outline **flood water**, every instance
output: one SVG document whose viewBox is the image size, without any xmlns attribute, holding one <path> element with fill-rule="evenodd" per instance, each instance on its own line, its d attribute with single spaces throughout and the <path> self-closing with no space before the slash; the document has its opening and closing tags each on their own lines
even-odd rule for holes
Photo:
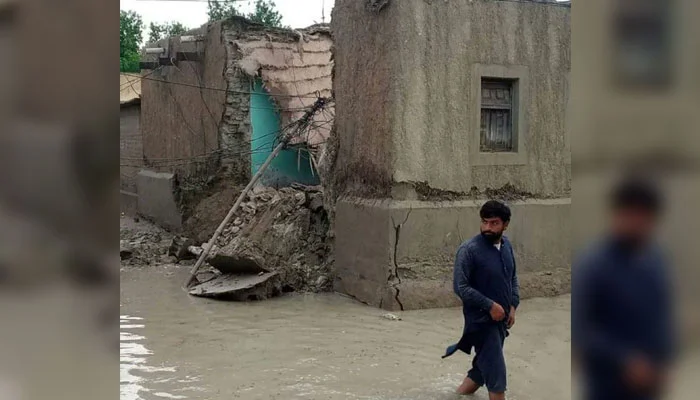
<svg viewBox="0 0 700 400">
<path fill-rule="evenodd" d="M 440 359 L 445 347 L 458 339 L 462 326 L 461 309 L 426 310 L 398 313 L 402 321 L 383 319 L 383 311 L 360 304 L 339 295 L 296 295 L 254 303 L 230 303 L 190 297 L 181 288 L 188 268 L 173 266 L 124 268 L 121 274 L 120 360 L 121 400 L 157 399 L 458 399 L 453 393 L 469 367 L 470 357 L 460 353 L 444 360 Z M 524 301 L 519 310 L 515 327 L 506 342 L 506 357 L 508 368 L 509 400 L 548 399 L 566 400 L 571 398 L 569 296 Z M 488 399 L 483 389 L 473 399 Z"/>
</svg>

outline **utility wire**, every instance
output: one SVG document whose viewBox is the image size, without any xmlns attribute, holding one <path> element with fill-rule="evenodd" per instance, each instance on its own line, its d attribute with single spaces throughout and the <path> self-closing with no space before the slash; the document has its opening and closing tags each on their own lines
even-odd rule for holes
<svg viewBox="0 0 700 400">
<path fill-rule="evenodd" d="M 139 80 L 149 76 L 162 69 L 163 65 L 161 65 L 150 71 L 144 75 L 135 75 L 128 73 L 120 73 L 123 75 L 129 77 L 135 77 Z M 129 86 L 134 87 L 132 86 L 135 81 L 128 81 L 123 84 L 122 84 L 120 88 L 121 89 L 120 91 L 124 90 Z"/>
<path fill-rule="evenodd" d="M 221 154 L 228 156 L 239 156 L 263 153 L 269 151 L 264 148 L 271 144 L 263 144 L 251 150 L 240 151 L 236 152 L 229 148 L 224 148 L 216 149 L 206 153 L 192 156 L 167 158 L 150 158 L 146 160 L 141 158 L 129 157 L 121 157 L 120 160 L 143 161 L 150 165 L 154 165 L 162 163 L 179 162 L 185 163 L 192 162 L 206 162 L 212 155 Z M 251 143 L 258 140 L 274 135 L 278 136 L 272 144 L 272 148 L 276 144 L 280 134 L 284 133 L 301 123 L 304 123 L 304 132 L 310 128 L 317 128 L 332 123 L 332 121 L 326 121 L 319 124 L 314 121 L 306 121 L 296 120 L 275 131 L 266 134 L 250 141 Z M 141 165 L 135 165 L 121 164 L 121 166 L 143 166 Z M 158 165 L 161 166 L 172 166 L 178 164 Z M 332 103 L 332 99 L 327 99 L 327 103 Z M 325 143 L 323 140 L 319 145 Z"/>
<path fill-rule="evenodd" d="M 158 79 L 150 78 L 146 76 L 140 76 L 141 79 L 164 83 L 167 84 L 183 86 L 209 90 L 218 91 L 228 93 L 233 93 L 253 95 L 254 94 L 260 95 L 260 93 L 249 91 L 232 90 L 224 88 L 218 88 L 192 84 L 177 82 L 167 81 L 162 79 Z M 317 95 L 293 95 L 279 94 L 265 93 L 272 97 L 285 97 L 290 98 L 298 97 L 318 99 L 320 97 Z M 139 77 L 138 75 L 130 75 L 132 76 Z M 124 74 L 128 76 L 130 74 Z"/>
</svg>

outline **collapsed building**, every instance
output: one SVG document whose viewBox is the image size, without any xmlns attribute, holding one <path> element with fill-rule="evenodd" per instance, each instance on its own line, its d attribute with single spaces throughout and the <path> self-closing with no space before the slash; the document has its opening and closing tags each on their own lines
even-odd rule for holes
<svg viewBox="0 0 700 400">
<path fill-rule="evenodd" d="M 455 251 L 460 242 L 478 233 L 480 204 L 488 197 L 507 200 L 514 214 L 507 232 L 516 252 L 521 287 L 524 297 L 559 293 L 568 289 L 570 273 L 569 219 L 571 167 L 567 117 L 570 65 L 570 4 L 542 1 L 479 0 L 467 2 L 420 1 L 369 1 L 337 0 L 333 9 L 335 122 L 336 135 L 333 189 L 337 198 L 335 209 L 335 289 L 369 304 L 389 309 L 411 309 L 458 305 L 458 299 L 452 294 L 452 270 Z"/>
<path fill-rule="evenodd" d="M 137 180 L 138 212 L 171 229 L 180 229 L 186 217 L 187 192 L 196 192 L 215 176 L 224 177 L 235 183 L 245 183 L 256 173 L 276 144 L 284 127 L 302 116 L 318 97 L 330 97 L 332 82 L 331 38 L 328 25 L 318 25 L 298 30 L 264 27 L 239 16 L 205 25 L 182 36 L 169 37 L 149 46 L 142 58 L 141 89 L 140 131 L 143 155 L 138 167 L 142 169 Z M 320 183 L 316 163 L 323 162 L 323 148 L 329 134 L 333 117 L 333 106 L 327 106 L 323 113 L 316 113 L 309 128 L 291 140 L 290 144 L 272 163 L 260 181 L 264 186 L 282 187 L 295 183 L 314 185 Z M 133 159 L 122 163 L 123 168 L 133 165 Z"/>
<path fill-rule="evenodd" d="M 330 290 L 332 257 L 328 236 L 329 222 L 320 185 L 319 166 L 325 163 L 325 150 L 333 119 L 332 84 L 332 43 L 329 26 L 321 24 L 298 30 L 265 27 L 240 17 L 210 23 L 181 36 L 170 37 L 148 45 L 142 56 L 141 73 L 122 76 L 122 102 L 121 168 L 122 172 L 122 211 L 145 218 L 171 232 L 154 230 L 150 236 L 139 235 L 136 229 L 124 230 L 121 240 L 123 265 L 141 265 L 191 261 L 192 255 L 208 241 L 246 184 L 257 174 L 278 143 L 283 140 L 288 144 L 266 168 L 255 189 L 247 194 L 240 210 L 216 242 L 207 260 L 212 269 L 206 270 L 191 293 L 206 296 L 240 299 L 264 298 L 287 291 L 317 291 Z M 172 239 L 170 248 L 161 244 Z"/>
</svg>

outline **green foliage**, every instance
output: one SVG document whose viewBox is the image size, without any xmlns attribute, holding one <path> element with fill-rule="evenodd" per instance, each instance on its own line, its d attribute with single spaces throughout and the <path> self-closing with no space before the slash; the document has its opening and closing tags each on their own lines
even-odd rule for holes
<svg viewBox="0 0 700 400">
<path fill-rule="evenodd" d="M 270 27 L 281 27 L 282 16 L 277 10 L 276 5 L 273 0 L 255 0 L 255 2 L 250 1 L 249 4 L 254 6 L 253 11 L 246 14 L 241 11 L 235 2 L 228 2 L 208 0 L 208 16 L 210 21 L 220 20 L 230 18 L 234 16 L 242 16 L 247 18 L 254 22 L 260 23 Z"/>
<path fill-rule="evenodd" d="M 247 18 L 255 22 L 272 27 L 282 27 L 281 20 L 282 22 L 282 15 L 277 11 L 275 2 L 271 0 L 256 0 L 254 11 L 248 14 Z"/>
<path fill-rule="evenodd" d="M 139 63 L 140 59 L 139 46 L 142 40 L 143 29 L 144 25 L 140 15 L 133 11 L 120 11 L 120 72 L 140 72 Z"/>
<path fill-rule="evenodd" d="M 208 0 L 208 16 L 210 21 L 216 21 L 230 18 L 234 16 L 242 16 L 242 13 L 239 11 L 235 2 L 230 2 L 216 1 Z"/>
<path fill-rule="evenodd" d="M 149 37 L 148 42 L 153 43 L 157 42 L 157 41 L 167 37 L 181 35 L 189 30 L 184 25 L 179 22 L 173 22 L 175 21 L 167 23 L 160 24 L 151 22 L 149 26 Z"/>
</svg>

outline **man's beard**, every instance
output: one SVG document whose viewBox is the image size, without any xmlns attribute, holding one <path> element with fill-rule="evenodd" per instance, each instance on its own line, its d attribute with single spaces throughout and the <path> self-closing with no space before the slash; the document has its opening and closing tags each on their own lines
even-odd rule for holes
<svg viewBox="0 0 700 400">
<path fill-rule="evenodd" d="M 502 236 L 502 231 L 501 233 L 497 233 L 485 231 L 481 231 L 481 235 L 493 243 L 495 243 L 499 242 Z"/>
<path fill-rule="evenodd" d="M 644 247 L 648 242 L 648 238 L 644 237 L 644 236 L 628 234 L 629 235 L 618 235 L 614 238 L 617 245 L 622 249 L 628 251 L 635 251 L 640 249 Z"/>
</svg>

